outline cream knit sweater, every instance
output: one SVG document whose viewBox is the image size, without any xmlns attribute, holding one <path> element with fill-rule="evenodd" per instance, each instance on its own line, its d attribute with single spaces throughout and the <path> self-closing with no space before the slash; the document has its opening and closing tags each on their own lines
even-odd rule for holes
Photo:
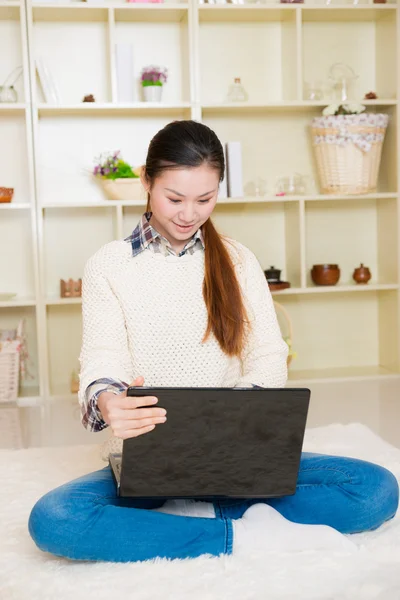
<svg viewBox="0 0 400 600">
<path fill-rule="evenodd" d="M 207 313 L 202 293 L 204 274 L 204 251 L 180 256 L 155 254 L 146 250 L 132 258 L 131 244 L 123 240 L 114 241 L 103 246 L 86 264 L 83 280 L 82 300 L 83 320 L 83 340 L 80 358 L 81 365 L 79 399 L 80 403 L 84 402 L 86 387 L 96 379 L 109 377 L 130 383 L 138 376 L 144 376 L 146 386 L 202 387 L 250 387 L 254 384 L 263 387 L 284 387 L 287 377 L 286 361 L 288 350 L 287 345 L 282 338 L 266 278 L 254 254 L 240 243 L 224 238 L 233 260 L 251 323 L 251 330 L 245 350 L 243 364 L 237 359 L 224 354 L 213 335 L 202 345 L 202 339 L 207 325 Z M 121 451 L 121 440 L 114 439 L 104 449 L 104 456 L 113 451 Z"/>
</svg>

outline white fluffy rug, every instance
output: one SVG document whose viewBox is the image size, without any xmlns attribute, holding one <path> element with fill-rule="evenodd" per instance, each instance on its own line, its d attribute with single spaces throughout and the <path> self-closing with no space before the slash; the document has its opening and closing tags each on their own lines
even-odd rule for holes
<svg viewBox="0 0 400 600">
<path fill-rule="evenodd" d="M 400 515 L 374 532 L 353 536 L 360 550 L 351 556 L 324 552 L 280 553 L 263 556 L 248 556 L 245 561 L 229 556 L 218 558 L 201 557 L 193 560 L 159 560 L 152 562 L 123 564 L 95 563 L 76 563 L 46 555 L 37 550 L 27 532 L 27 521 L 30 509 L 39 497 L 53 487 L 102 466 L 97 447 L 81 446 L 66 448 L 48 448 L 0 452 L 0 600 L 7 600 L 175 600 L 281 600 L 400 600 Z M 400 478 L 400 451 L 383 441 L 363 425 L 334 425 L 307 431 L 305 450 L 352 456 L 380 463 L 391 470 Z"/>
</svg>

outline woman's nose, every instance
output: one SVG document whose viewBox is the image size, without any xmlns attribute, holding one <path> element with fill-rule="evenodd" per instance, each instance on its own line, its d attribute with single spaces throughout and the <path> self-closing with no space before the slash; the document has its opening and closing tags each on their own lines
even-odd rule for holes
<svg viewBox="0 0 400 600">
<path fill-rule="evenodd" d="M 186 224 L 192 224 L 195 218 L 195 209 L 192 205 L 188 205 L 184 207 L 180 213 L 180 217 L 182 221 Z"/>
</svg>

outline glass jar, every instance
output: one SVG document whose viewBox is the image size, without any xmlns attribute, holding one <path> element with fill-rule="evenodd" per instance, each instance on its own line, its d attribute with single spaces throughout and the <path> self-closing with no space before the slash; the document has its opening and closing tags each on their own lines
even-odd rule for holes
<svg viewBox="0 0 400 600">
<path fill-rule="evenodd" d="M 18 95 L 14 87 L 12 86 L 4 85 L 0 86 L 0 103 L 16 103 L 18 100 Z"/>
<path fill-rule="evenodd" d="M 235 78 L 234 83 L 230 85 L 227 96 L 226 101 L 229 102 L 244 102 L 248 100 L 248 95 L 243 86 L 240 78 Z"/>
</svg>

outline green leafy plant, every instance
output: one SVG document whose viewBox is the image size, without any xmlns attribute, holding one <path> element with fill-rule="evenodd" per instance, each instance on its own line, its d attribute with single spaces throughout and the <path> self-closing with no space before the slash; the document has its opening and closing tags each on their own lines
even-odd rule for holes
<svg viewBox="0 0 400 600">
<path fill-rule="evenodd" d="M 123 178 L 139 178 L 139 173 L 137 169 L 133 169 L 131 165 L 122 159 L 120 155 L 120 151 L 117 152 L 100 155 L 94 168 L 93 173 L 96 177 L 100 177 L 104 179 L 109 179 L 113 180 Z"/>
</svg>

